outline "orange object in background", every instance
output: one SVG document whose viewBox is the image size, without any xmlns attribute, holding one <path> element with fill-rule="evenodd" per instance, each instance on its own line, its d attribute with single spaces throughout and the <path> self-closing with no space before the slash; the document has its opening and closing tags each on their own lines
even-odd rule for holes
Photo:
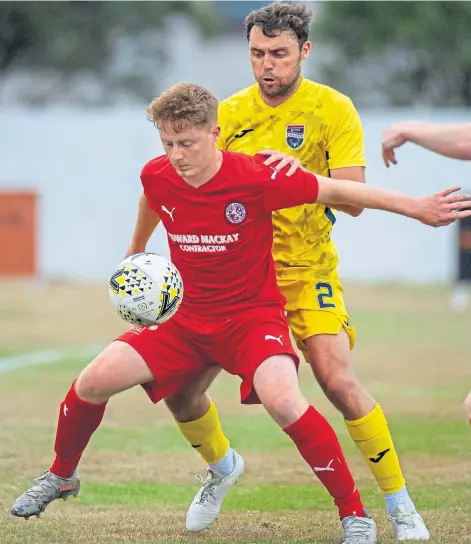
<svg viewBox="0 0 471 544">
<path fill-rule="evenodd" d="M 35 276 L 37 271 L 37 194 L 30 192 L 0 192 L 0 276 L 18 277 L 16 276 L 28 277 Z"/>
</svg>

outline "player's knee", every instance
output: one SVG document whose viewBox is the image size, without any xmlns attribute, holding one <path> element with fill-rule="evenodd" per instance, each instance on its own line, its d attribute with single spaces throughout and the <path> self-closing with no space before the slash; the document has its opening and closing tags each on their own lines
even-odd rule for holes
<svg viewBox="0 0 471 544">
<path fill-rule="evenodd" d="M 304 397 L 300 393 L 296 395 L 281 394 L 266 396 L 263 400 L 261 399 L 264 406 L 274 420 L 283 428 L 285 428 L 297 421 L 306 411 L 308 407 L 308 403 Z"/>
<path fill-rule="evenodd" d="M 335 373 L 335 372 L 319 381 L 319 382 L 327 397 L 336 407 L 342 411 L 349 408 L 351 404 L 355 401 L 356 397 L 359 393 L 359 384 L 355 377 L 348 373 Z"/>
<path fill-rule="evenodd" d="M 310 345 L 309 355 L 312 369 L 319 384 L 330 401 L 339 409 L 343 411 L 349 407 L 360 393 L 360 385 L 355 377 L 351 368 L 349 348 L 345 344 L 345 333 L 333 341 L 329 338 L 318 338 L 319 343 Z M 340 350 L 339 343 L 342 343 Z M 323 339 L 323 343 L 319 342 Z"/>
<path fill-rule="evenodd" d="M 270 387 L 258 387 L 257 392 L 260 400 L 267 411 L 274 420 L 282 428 L 286 428 L 300 418 L 306 411 L 308 407 L 308 403 L 302 394 L 298 386 L 286 387 L 282 386 L 278 387 L 276 383 L 272 383 Z"/>
<path fill-rule="evenodd" d="M 186 409 L 185 400 L 182 395 L 177 392 L 164 399 L 165 404 L 177 421 L 181 421 L 180 416 L 184 413 Z"/>
<path fill-rule="evenodd" d="M 273 419 L 283 428 L 289 425 L 301 417 L 306 410 L 308 405 L 300 390 L 296 367 L 291 356 L 285 355 L 276 355 L 270 357 L 261 364 L 255 372 L 253 384 L 260 400 Z"/>
<path fill-rule="evenodd" d="M 94 404 L 100 404 L 108 401 L 111 395 L 107 390 L 106 386 L 99 373 L 91 362 L 80 374 L 75 384 L 75 390 L 79 398 L 87 402 Z"/>
<path fill-rule="evenodd" d="M 164 399 L 166 405 L 176 420 L 183 423 L 197 420 L 201 418 L 207 411 L 209 407 L 209 397 L 204 393 L 199 393 L 191 395 L 177 392 Z"/>
</svg>

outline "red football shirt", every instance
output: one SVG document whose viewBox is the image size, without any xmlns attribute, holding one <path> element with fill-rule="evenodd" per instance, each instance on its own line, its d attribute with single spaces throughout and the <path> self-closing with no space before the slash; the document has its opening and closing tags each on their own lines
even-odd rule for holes
<svg viewBox="0 0 471 544">
<path fill-rule="evenodd" d="M 220 317 L 230 315 L 239 309 L 286 302 L 277 286 L 275 270 L 271 254 L 272 242 L 272 228 L 271 211 L 315 202 L 318 195 L 318 184 L 315 175 L 299 170 L 288 179 L 283 172 L 276 174 L 273 168 L 263 165 L 264 157 L 224 151 L 222 166 L 213 178 L 198 188 L 191 187 L 177 174 L 166 155 L 152 160 L 144 166 L 141 176 L 144 192 L 151 208 L 159 215 L 167 232 L 172 261 L 180 272 L 184 285 L 184 295 L 180 311 L 192 315 Z"/>
</svg>

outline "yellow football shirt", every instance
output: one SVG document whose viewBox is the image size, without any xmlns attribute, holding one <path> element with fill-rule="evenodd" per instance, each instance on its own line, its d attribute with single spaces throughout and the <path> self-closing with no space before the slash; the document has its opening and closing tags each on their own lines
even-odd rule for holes
<svg viewBox="0 0 471 544">
<path fill-rule="evenodd" d="M 295 94 L 282 104 L 274 108 L 265 104 L 259 93 L 258 85 L 251 86 L 222 101 L 219 108 L 219 124 L 221 128 L 221 136 L 218 144 L 220 148 L 254 154 L 264 149 L 274 149 L 298 157 L 305 168 L 328 177 L 330 169 L 354 166 L 365 166 L 363 146 L 363 131 L 359 117 L 350 99 L 336 90 L 304 78 Z M 325 278 L 336 271 L 338 260 L 336 248 L 329 236 L 335 219 L 333 211 L 323 205 L 309 204 L 273 212 L 274 239 L 273 252 L 278 278 L 312 279 L 313 268 L 317 277 Z"/>
</svg>

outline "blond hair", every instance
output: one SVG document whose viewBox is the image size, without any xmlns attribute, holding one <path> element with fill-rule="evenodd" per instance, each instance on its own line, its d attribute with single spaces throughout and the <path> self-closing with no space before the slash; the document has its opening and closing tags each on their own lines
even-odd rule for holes
<svg viewBox="0 0 471 544">
<path fill-rule="evenodd" d="M 150 120 L 154 123 L 157 128 L 170 124 L 177 133 L 193 127 L 200 127 L 207 126 L 217 122 L 218 101 L 212 93 L 199 85 L 187 83 L 179 83 L 169 88 L 151 102 L 146 111 Z"/>
</svg>

